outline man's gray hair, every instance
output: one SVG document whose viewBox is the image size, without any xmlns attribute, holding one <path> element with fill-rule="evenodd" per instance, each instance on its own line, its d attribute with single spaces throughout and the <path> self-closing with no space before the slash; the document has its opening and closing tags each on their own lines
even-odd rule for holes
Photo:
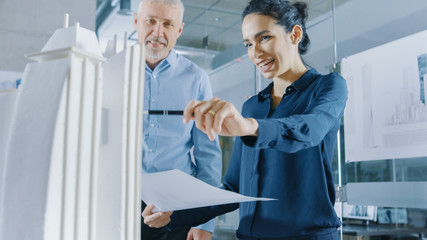
<svg viewBox="0 0 427 240">
<path fill-rule="evenodd" d="M 184 21 L 183 20 L 184 12 L 184 5 L 181 0 L 141 0 L 138 9 L 138 15 L 141 12 L 143 3 L 144 1 L 155 2 L 163 4 L 165 4 L 173 6 L 178 6 L 181 10 L 180 22 Z"/>
</svg>

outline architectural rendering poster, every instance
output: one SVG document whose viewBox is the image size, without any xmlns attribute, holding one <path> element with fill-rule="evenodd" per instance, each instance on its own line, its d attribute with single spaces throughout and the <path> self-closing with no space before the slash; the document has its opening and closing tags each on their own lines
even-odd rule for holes
<svg viewBox="0 0 427 240">
<path fill-rule="evenodd" d="M 345 153 L 346 161 L 361 161 L 387 159 L 420 157 L 427 156 L 427 107 L 426 103 L 427 73 L 427 30 L 419 33 L 397 40 L 343 59 L 341 63 L 342 75 L 347 81 L 349 92 L 349 96 L 344 116 L 345 138 Z"/>
</svg>

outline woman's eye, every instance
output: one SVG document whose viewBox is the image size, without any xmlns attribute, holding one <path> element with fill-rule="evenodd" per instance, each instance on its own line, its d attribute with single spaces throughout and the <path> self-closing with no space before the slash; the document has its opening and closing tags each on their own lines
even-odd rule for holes
<svg viewBox="0 0 427 240">
<path fill-rule="evenodd" d="M 261 39 L 261 41 L 263 41 L 267 40 L 271 38 L 271 36 L 262 36 Z"/>
</svg>

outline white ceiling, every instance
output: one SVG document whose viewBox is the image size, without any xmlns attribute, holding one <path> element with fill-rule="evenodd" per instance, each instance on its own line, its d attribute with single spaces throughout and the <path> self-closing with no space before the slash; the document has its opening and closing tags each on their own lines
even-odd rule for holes
<svg viewBox="0 0 427 240">
<path fill-rule="evenodd" d="M 334 61 L 334 53 L 337 53 L 338 62 L 342 58 L 423 30 L 427 30 L 427 0 L 412 0 L 406 3 L 399 0 L 336 0 L 336 18 L 331 13 L 332 0 L 309 0 L 309 13 L 310 19 L 307 25 L 307 30 L 311 40 L 310 50 L 305 57 L 309 64 L 322 72 L 327 72 L 329 67 Z M 29 60 L 24 57 L 25 54 L 39 51 L 55 30 L 63 26 L 63 13 L 70 13 L 70 23 L 79 22 L 83 26 L 89 29 L 95 29 L 95 16 L 97 1 L 77 0 L 40 0 L 35 2 L 31 0 L 0 0 L 0 70 L 5 70 L 22 72 Z M 242 48 L 240 33 L 240 14 L 248 0 L 183 0 L 186 7 L 185 18 L 186 26 L 177 47 L 180 52 L 206 69 L 210 67 L 211 62 L 225 63 L 223 56 L 235 55 L 236 51 Z M 117 14 L 119 0 L 110 0 L 116 4 L 116 9 L 98 29 L 101 46 L 104 50 L 107 41 L 113 39 L 115 34 L 119 35 L 118 42 L 123 44 L 123 34 L 125 30 L 130 35 L 133 31 L 133 16 L 122 16 Z M 336 41 L 332 39 L 332 19 L 336 19 Z M 206 48 L 202 48 L 203 38 L 208 36 L 210 45 Z M 140 0 L 131 0 L 131 8 L 135 11 Z M 337 52 L 333 48 L 333 42 L 337 43 Z M 128 46 L 132 44 L 136 42 L 128 42 Z"/>
<path fill-rule="evenodd" d="M 241 22 L 241 12 L 250 0 L 182 0 L 185 7 L 184 21 L 185 25 L 183 33 L 177 42 L 177 47 L 190 48 L 196 51 L 204 51 L 211 55 L 225 50 L 240 43 L 242 38 L 240 26 Z M 133 16 L 124 16 L 117 13 L 119 9 L 119 1 L 116 1 L 117 5 L 116 9 L 99 28 L 98 34 L 102 47 L 105 47 L 107 41 L 114 39 L 115 34 L 119 35 L 119 39 L 123 39 L 124 32 L 127 32 L 130 37 L 130 41 L 136 41 L 136 35 L 134 35 Z M 332 6 L 332 0 L 307 0 L 309 7 L 309 21 L 330 11 Z M 131 0 L 131 10 L 136 11 L 139 0 Z M 208 47 L 203 47 L 203 38 L 208 37 Z M 349 0 L 335 0 L 336 7 L 337 6 Z"/>
<path fill-rule="evenodd" d="M 316 67 L 322 72 L 328 72 L 330 65 L 341 58 L 420 31 L 427 29 L 427 21 L 425 21 L 427 14 L 427 0 L 411 0 L 410 4 L 399 0 L 335 0 L 336 17 L 332 17 L 332 10 L 333 0 L 305 0 L 309 7 L 309 18 L 307 24 L 307 28 L 311 41 L 310 51 L 306 56 L 311 66 Z M 185 6 L 184 21 L 185 25 L 183 33 L 178 40 L 176 49 L 183 55 L 189 58 L 207 70 L 211 70 L 212 59 L 216 56 L 223 56 L 237 49 L 242 40 L 240 27 L 241 13 L 249 0 L 182 0 Z M 123 42 L 123 32 L 127 32 L 130 37 L 130 41 L 136 42 L 136 36 L 132 35 L 134 31 L 133 24 L 133 16 L 122 16 L 117 14 L 118 6 L 116 10 L 112 13 L 98 30 L 98 36 L 102 47 L 105 47 L 106 42 L 114 38 L 114 34 L 119 34 L 119 44 Z M 336 19 L 336 36 L 337 50 L 333 49 L 333 24 L 332 19 Z M 140 0 L 131 0 L 131 9 L 135 11 Z M 209 45 L 203 48 L 203 40 L 207 36 Z M 338 57 L 334 60 L 334 52 Z"/>
</svg>

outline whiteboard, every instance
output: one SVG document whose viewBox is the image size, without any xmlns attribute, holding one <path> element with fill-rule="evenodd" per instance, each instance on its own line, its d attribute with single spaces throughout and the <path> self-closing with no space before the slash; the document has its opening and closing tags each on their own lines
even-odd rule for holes
<svg viewBox="0 0 427 240">
<path fill-rule="evenodd" d="M 425 100 L 427 94 L 424 85 L 427 80 L 427 30 L 342 59 L 341 66 L 341 73 L 347 81 L 349 91 L 347 104 L 344 115 L 345 156 L 347 161 L 362 161 L 401 158 L 407 158 L 427 156 L 427 108 Z"/>
</svg>

